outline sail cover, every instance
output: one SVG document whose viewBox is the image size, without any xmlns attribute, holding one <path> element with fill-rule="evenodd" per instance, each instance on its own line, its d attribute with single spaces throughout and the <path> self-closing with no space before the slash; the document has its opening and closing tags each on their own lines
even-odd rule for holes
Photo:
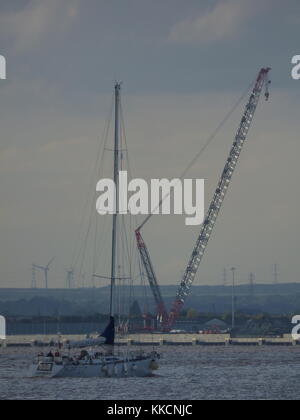
<svg viewBox="0 0 300 420">
<path fill-rule="evenodd" d="M 106 340 L 104 344 L 109 345 L 114 345 L 115 337 L 115 324 L 114 317 L 110 317 L 110 321 L 108 325 L 104 331 L 100 336 L 106 338 Z"/>
</svg>

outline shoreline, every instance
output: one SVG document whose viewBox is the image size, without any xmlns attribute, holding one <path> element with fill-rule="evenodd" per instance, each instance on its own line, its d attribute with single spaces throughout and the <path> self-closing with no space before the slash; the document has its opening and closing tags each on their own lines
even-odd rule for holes
<svg viewBox="0 0 300 420">
<path fill-rule="evenodd" d="M 153 334 L 139 333 L 116 337 L 116 346 L 161 346 L 166 345 L 189 346 L 205 346 L 209 345 L 222 346 L 251 346 L 275 345 L 280 346 L 295 346 L 300 345 L 300 341 L 294 340 L 290 334 L 286 334 L 282 337 L 254 337 L 233 338 L 228 334 L 201 334 L 191 333 L 165 334 L 157 333 Z M 84 339 L 86 335 L 25 335 L 21 336 L 9 336 L 4 340 L 0 340 L 0 347 L 53 347 L 59 342 L 63 343 L 67 341 L 75 341 Z"/>
</svg>

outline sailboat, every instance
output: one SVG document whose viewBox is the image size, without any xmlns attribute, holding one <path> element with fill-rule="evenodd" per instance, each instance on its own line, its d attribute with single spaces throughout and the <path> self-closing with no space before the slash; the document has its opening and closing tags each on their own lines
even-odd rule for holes
<svg viewBox="0 0 300 420">
<path fill-rule="evenodd" d="M 74 378 L 107 377 L 111 378 L 130 377 L 143 377 L 152 376 L 154 371 L 158 369 L 158 363 L 159 355 L 154 351 L 147 354 L 143 352 L 126 352 L 115 354 L 115 337 L 116 333 L 115 320 L 114 296 L 117 270 L 117 222 L 118 214 L 113 214 L 112 233 L 112 240 L 110 302 L 110 321 L 100 337 L 74 342 L 68 342 L 65 347 L 53 354 L 51 351 L 46 355 L 41 353 L 34 359 L 30 368 L 30 377 L 64 378 L 69 377 Z M 117 190 L 116 193 L 117 201 L 119 196 L 119 186 L 118 182 L 119 172 L 119 123 L 120 103 L 121 83 L 115 83 L 115 117 L 114 162 L 114 179 Z M 76 355 L 72 353 L 73 349 L 80 349 L 80 353 Z"/>
</svg>

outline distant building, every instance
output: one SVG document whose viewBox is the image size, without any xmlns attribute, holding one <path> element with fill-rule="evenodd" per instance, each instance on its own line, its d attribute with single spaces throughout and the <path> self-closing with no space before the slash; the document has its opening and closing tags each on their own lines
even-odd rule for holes
<svg viewBox="0 0 300 420">
<path fill-rule="evenodd" d="M 204 324 L 204 328 L 203 326 L 204 331 L 220 332 L 228 329 L 228 325 L 223 321 L 218 319 L 213 319 Z"/>
</svg>

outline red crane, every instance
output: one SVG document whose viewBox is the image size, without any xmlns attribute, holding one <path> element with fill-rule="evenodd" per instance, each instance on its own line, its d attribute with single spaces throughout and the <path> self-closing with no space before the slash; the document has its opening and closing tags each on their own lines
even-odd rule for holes
<svg viewBox="0 0 300 420">
<path fill-rule="evenodd" d="M 135 231 L 135 232 L 138 249 L 140 253 L 141 258 L 149 283 L 151 289 L 153 294 L 157 309 L 157 315 L 160 322 L 162 326 L 167 326 L 169 317 L 167 310 L 165 306 L 161 292 L 148 250 L 142 237 L 140 232 L 140 228 Z"/>
</svg>

